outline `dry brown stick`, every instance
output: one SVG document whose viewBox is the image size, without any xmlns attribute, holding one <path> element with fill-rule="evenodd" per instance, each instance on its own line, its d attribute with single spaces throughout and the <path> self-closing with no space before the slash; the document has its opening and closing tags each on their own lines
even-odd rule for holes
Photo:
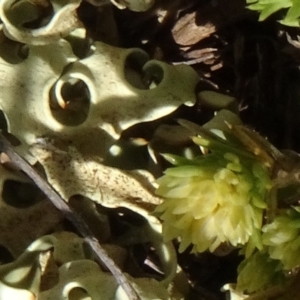
<svg viewBox="0 0 300 300">
<path fill-rule="evenodd" d="M 104 263 L 116 279 L 120 286 L 124 289 L 130 300 L 140 300 L 140 298 L 126 277 L 114 262 L 108 255 L 105 249 L 100 245 L 98 240 L 94 236 L 92 232 L 85 222 L 59 195 L 37 172 L 34 168 L 15 151 L 13 147 L 4 136 L 0 133 L 0 152 L 3 152 L 10 158 L 11 162 L 29 176 L 33 181 L 48 198 L 56 208 L 60 210 L 68 220 L 70 220 L 92 249 L 99 263 Z"/>
</svg>

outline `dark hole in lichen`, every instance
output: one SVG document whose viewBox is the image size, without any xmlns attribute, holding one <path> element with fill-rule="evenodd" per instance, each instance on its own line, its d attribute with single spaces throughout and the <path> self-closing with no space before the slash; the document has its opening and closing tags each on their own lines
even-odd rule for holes
<svg viewBox="0 0 300 300">
<path fill-rule="evenodd" d="M 83 39 L 83 38 L 75 36 L 76 35 L 69 35 L 64 38 L 70 43 L 73 52 L 78 58 L 82 59 L 92 54 L 94 52 L 91 50 L 92 40 L 93 39 L 87 38 L 87 37 Z"/>
<path fill-rule="evenodd" d="M 6 119 L 4 114 L 2 110 L 0 110 L 0 129 L 3 131 L 7 131 L 8 128 Z"/>
<path fill-rule="evenodd" d="M 14 259 L 13 255 L 10 252 L 7 248 L 0 244 L 0 265 L 6 264 L 12 262 Z"/>
<path fill-rule="evenodd" d="M 68 294 L 68 300 L 76 300 L 85 299 L 89 299 L 90 297 L 89 293 L 84 289 L 80 287 L 76 287 L 72 289 L 71 289 Z"/>
<path fill-rule="evenodd" d="M 41 200 L 41 193 L 39 189 L 37 187 L 30 183 L 26 183 L 13 180 L 6 180 L 3 186 L 2 195 L 3 201 L 9 205 L 18 208 L 27 208 L 37 203 Z"/>
<path fill-rule="evenodd" d="M 144 80 L 149 88 L 150 89 L 152 89 L 159 85 L 162 80 L 163 80 L 164 74 L 163 68 L 157 63 L 153 61 L 149 64 L 148 63 L 144 69 Z"/>
<path fill-rule="evenodd" d="M 52 113 L 53 117 L 59 122 L 64 125 L 69 126 L 77 126 L 83 123 L 86 119 L 88 115 L 90 104 L 90 93 L 88 87 L 82 80 L 71 78 L 63 84 L 61 90 L 59 91 L 61 98 L 59 102 L 55 93 L 55 84 L 50 92 L 50 106 Z"/>
<path fill-rule="evenodd" d="M 134 87 L 140 89 L 148 89 L 147 83 L 144 81 L 144 77 L 143 66 L 147 61 L 148 57 L 146 53 L 140 52 L 136 51 L 138 52 L 133 52 L 128 55 L 125 61 L 125 66 L 124 71 L 125 79 Z"/>
<path fill-rule="evenodd" d="M 2 34 L 2 35 L 1 40 L 2 38 L 0 49 L 0 57 L 8 63 L 11 64 L 18 64 L 22 62 L 27 58 L 29 54 L 29 50 L 28 46 L 22 43 L 15 41 L 11 40 L 6 37 L 1 32 L 0 35 Z"/>
<path fill-rule="evenodd" d="M 46 26 L 50 21 L 54 14 L 54 10 L 50 2 L 51 1 L 41 1 L 37 4 L 30 1 L 24 1 L 16 1 L 10 6 L 6 8 L 6 15 L 12 23 L 18 26 L 21 26 L 27 29 L 37 29 Z"/>
<path fill-rule="evenodd" d="M 149 59 L 147 55 L 142 52 L 131 52 L 127 57 L 125 63 L 125 68 L 124 72 L 126 80 L 130 83 L 133 87 L 141 89 L 152 89 L 156 87 L 163 79 L 164 75 L 164 71 L 162 67 L 158 63 L 154 61 L 147 62 Z"/>
</svg>

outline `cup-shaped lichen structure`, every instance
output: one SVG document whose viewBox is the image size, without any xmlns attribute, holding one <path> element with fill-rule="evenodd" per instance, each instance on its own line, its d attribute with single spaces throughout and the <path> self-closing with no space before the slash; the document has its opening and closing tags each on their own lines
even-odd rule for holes
<svg viewBox="0 0 300 300">
<path fill-rule="evenodd" d="M 215 137 L 220 142 L 211 141 L 207 138 L 199 137 L 192 138 L 195 143 L 206 148 L 208 153 L 192 159 L 188 159 L 171 156 L 166 156 L 175 166 L 166 170 L 164 176 L 158 179 L 158 188 L 156 193 L 164 199 L 163 203 L 157 207 L 156 211 L 163 221 L 163 230 L 165 238 L 169 240 L 176 238 L 180 239 L 179 252 L 183 251 L 192 243 L 194 252 L 202 252 L 206 250 L 214 252 L 223 242 L 236 247 L 242 246 L 249 242 L 253 247 L 262 248 L 260 233 L 263 219 L 263 212 L 266 207 L 266 198 L 271 186 L 270 182 L 269 169 L 254 154 L 247 150 L 245 146 L 234 139 L 227 139 L 223 134 L 223 138 Z"/>
</svg>

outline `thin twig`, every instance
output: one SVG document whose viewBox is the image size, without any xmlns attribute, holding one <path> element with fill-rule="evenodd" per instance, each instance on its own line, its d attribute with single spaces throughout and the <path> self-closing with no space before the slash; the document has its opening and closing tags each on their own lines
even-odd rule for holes
<svg viewBox="0 0 300 300">
<path fill-rule="evenodd" d="M 43 192 L 56 208 L 62 212 L 67 219 L 71 221 L 82 236 L 92 249 L 96 257 L 96 260 L 100 263 L 104 263 L 116 279 L 119 285 L 124 289 L 130 300 L 140 300 L 140 298 L 126 277 L 118 267 L 99 243 L 99 242 L 95 237 L 90 229 L 84 221 L 59 195 L 37 172 L 34 168 L 15 151 L 13 147 L 1 133 L 0 135 L 0 152 L 4 152 L 10 159 L 13 164 L 14 164 L 30 177 L 39 188 Z"/>
</svg>

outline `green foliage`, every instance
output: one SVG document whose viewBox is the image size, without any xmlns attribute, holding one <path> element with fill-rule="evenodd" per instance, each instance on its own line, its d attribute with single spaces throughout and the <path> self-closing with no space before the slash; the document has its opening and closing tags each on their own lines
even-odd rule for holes
<svg viewBox="0 0 300 300">
<path fill-rule="evenodd" d="M 265 200 L 270 188 L 269 170 L 259 159 L 237 140 L 231 132 L 222 131 L 224 138 L 219 137 L 213 127 L 212 131 L 188 122 L 180 122 L 192 130 L 198 130 L 198 135 L 192 139 L 196 144 L 205 148 L 209 153 L 187 161 L 173 156 L 169 157 L 169 161 L 174 161 L 175 167 L 167 169 L 164 176 L 157 180 L 159 187 L 155 192 L 166 200 L 157 207 L 156 211 L 164 222 L 163 230 L 166 240 L 171 240 L 179 236 L 181 240 L 179 251 L 183 251 L 192 243 L 194 252 L 203 252 L 207 250 L 214 252 L 223 242 L 236 247 L 247 244 L 249 242 L 259 249 L 263 248 L 257 234 L 261 230 L 263 215 L 263 210 L 266 206 Z M 213 124 L 223 123 L 223 128 L 225 125 L 222 113 L 215 116 Z M 252 248 L 246 253 L 251 255 Z"/>
<path fill-rule="evenodd" d="M 260 13 L 259 22 L 264 20 L 274 13 L 283 9 L 288 9 L 283 19 L 279 21 L 282 24 L 288 26 L 297 27 L 299 26 L 300 8 L 300 1 L 296 0 L 247 0 L 248 8 L 252 10 L 258 11 Z"/>
<path fill-rule="evenodd" d="M 280 263 L 276 260 L 270 259 L 269 255 L 270 254 L 258 251 L 251 256 L 243 261 L 240 265 L 238 269 L 238 275 L 237 290 L 244 291 L 251 293 L 260 290 L 265 289 L 271 285 L 278 284 L 283 281 L 283 274 Z M 259 274 L 259 276 L 256 275 Z"/>
</svg>

